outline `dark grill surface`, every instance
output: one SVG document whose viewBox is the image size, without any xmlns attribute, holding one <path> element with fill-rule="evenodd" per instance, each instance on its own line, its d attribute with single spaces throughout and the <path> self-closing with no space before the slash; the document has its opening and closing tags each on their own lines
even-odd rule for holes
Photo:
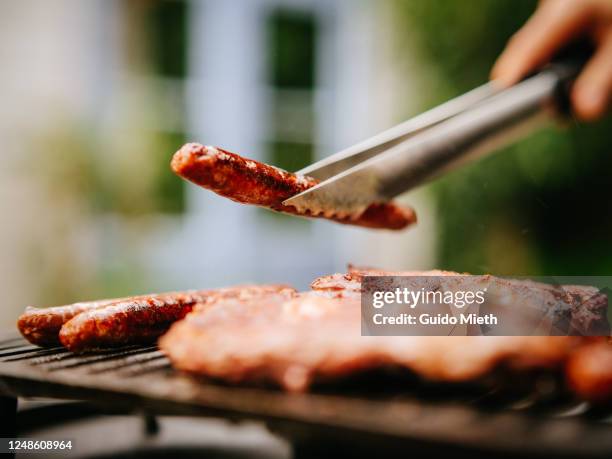
<svg viewBox="0 0 612 459">
<path fill-rule="evenodd" d="M 458 390 L 407 383 L 399 389 L 383 377 L 371 379 L 359 389 L 348 385 L 305 394 L 287 394 L 272 388 L 251 388 L 227 386 L 178 373 L 172 369 L 166 357 L 154 346 L 130 346 L 119 349 L 76 355 L 62 348 L 42 349 L 29 344 L 17 335 L 0 338 L 0 393 L 10 396 L 43 397 L 88 401 L 151 414 L 212 416 L 233 419 L 258 419 L 294 441 L 318 439 L 336 442 L 347 441 L 354 445 L 400 450 L 446 446 L 457 457 L 474 451 L 548 457 L 612 457 L 612 410 L 592 407 L 557 394 L 550 379 L 539 383 L 540 391 L 477 390 L 462 388 Z"/>
</svg>

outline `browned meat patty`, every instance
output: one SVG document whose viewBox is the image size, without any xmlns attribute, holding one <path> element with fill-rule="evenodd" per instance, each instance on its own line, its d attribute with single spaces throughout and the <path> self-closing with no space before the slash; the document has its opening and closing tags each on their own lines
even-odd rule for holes
<svg viewBox="0 0 612 459">
<path fill-rule="evenodd" d="M 467 336 L 447 337 L 361 336 L 360 281 L 363 275 L 374 271 L 353 271 L 348 273 L 322 277 L 312 282 L 313 291 L 286 296 L 274 294 L 240 300 L 220 301 L 205 310 L 191 313 L 183 320 L 173 325 L 167 334 L 161 338 L 160 345 L 176 368 L 232 382 L 271 382 L 291 391 L 305 391 L 314 381 L 327 381 L 371 369 L 393 367 L 407 368 L 427 379 L 450 382 L 468 381 L 484 376 L 500 365 L 515 369 L 544 368 L 561 368 L 571 351 L 583 342 L 581 338 L 565 337 L 499 337 Z M 419 274 L 436 276 L 453 274 L 433 271 Z"/>
<path fill-rule="evenodd" d="M 237 202 L 265 207 L 277 211 L 309 217 L 318 217 L 327 218 L 340 223 L 361 226 L 371 228 L 400 230 L 415 222 L 417 217 L 412 209 L 400 207 L 393 203 L 378 203 L 370 205 L 362 214 L 353 216 L 301 214 L 294 206 L 284 206 L 281 202 L 319 183 L 313 178 L 294 174 L 266 164 L 244 158 L 236 154 L 214 147 L 205 146 L 195 143 L 190 143 L 183 146 L 173 157 L 171 166 L 175 173 L 196 184 Z"/>
</svg>

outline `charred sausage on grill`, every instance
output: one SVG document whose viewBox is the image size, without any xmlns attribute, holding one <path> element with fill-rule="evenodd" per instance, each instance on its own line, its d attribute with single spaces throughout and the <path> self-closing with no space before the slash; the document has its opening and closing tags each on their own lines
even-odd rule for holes
<svg viewBox="0 0 612 459">
<path fill-rule="evenodd" d="M 181 319 L 194 308 L 205 309 L 215 301 L 224 298 L 245 298 L 271 291 L 294 291 L 288 287 L 277 285 L 264 285 L 262 286 L 242 286 L 220 289 L 156 295 L 117 302 L 104 308 L 87 311 L 76 316 L 63 325 L 59 334 L 60 343 L 70 350 L 76 352 L 140 343 L 151 343 L 164 333 L 174 322 Z"/>
<path fill-rule="evenodd" d="M 244 158 L 236 154 L 214 147 L 205 146 L 195 143 L 190 143 L 183 146 L 173 157 L 171 167 L 178 175 L 196 184 L 237 202 L 266 207 L 273 210 L 302 216 L 327 218 L 340 223 L 372 228 L 400 230 L 415 222 L 417 217 L 412 209 L 401 207 L 393 203 L 376 203 L 371 205 L 359 216 L 347 216 L 334 214 L 316 215 L 299 212 L 295 207 L 282 205 L 283 201 L 319 183 L 316 179 L 288 172 L 272 166 Z"/>
<path fill-rule="evenodd" d="M 72 304 L 47 308 L 43 308 L 27 307 L 25 312 L 18 319 L 17 326 L 22 335 L 33 344 L 45 347 L 56 346 L 60 344 L 59 337 L 59 333 L 61 328 L 66 322 L 82 312 L 103 308 L 118 302 L 127 300 L 130 298 L 116 298 L 85 302 L 80 302 Z"/>
</svg>

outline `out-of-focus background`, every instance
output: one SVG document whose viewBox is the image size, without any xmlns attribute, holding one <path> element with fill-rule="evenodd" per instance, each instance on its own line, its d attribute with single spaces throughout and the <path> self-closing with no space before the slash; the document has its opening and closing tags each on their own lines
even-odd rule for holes
<svg viewBox="0 0 612 459">
<path fill-rule="evenodd" d="M 416 227 L 401 233 L 376 232 L 290 217 L 233 203 L 180 180 L 168 168 L 171 155 L 185 140 L 213 144 L 293 171 L 485 82 L 491 65 L 509 37 L 535 9 L 534 0 L 175 0 L 23 0 L 0 3 L 0 212 L 0 274 L 2 293 L 0 325 L 9 327 L 26 304 L 51 305 L 92 298 L 186 288 L 210 287 L 246 282 L 287 282 L 303 288 L 317 275 L 344 269 L 347 262 L 393 269 L 437 267 L 475 273 L 550 275 L 607 275 L 612 268 L 612 235 L 610 119 L 584 127 L 574 122 L 540 132 L 501 153 L 405 196 L 402 200 L 416 207 L 420 220 Z"/>
</svg>

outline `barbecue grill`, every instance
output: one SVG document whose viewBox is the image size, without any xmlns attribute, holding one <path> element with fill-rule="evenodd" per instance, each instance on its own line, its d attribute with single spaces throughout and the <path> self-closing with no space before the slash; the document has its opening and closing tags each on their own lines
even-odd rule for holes
<svg viewBox="0 0 612 459">
<path fill-rule="evenodd" d="M 178 415 L 220 417 L 232 420 L 258 420 L 264 422 L 270 430 L 287 438 L 293 445 L 294 457 L 314 457 L 337 456 L 339 452 L 356 457 L 377 457 L 398 454 L 452 453 L 454 457 L 508 457 L 516 454 L 522 457 L 609 457 L 612 452 L 612 411 L 574 401 L 556 387 L 554 379 L 543 379 L 527 392 L 496 387 L 452 389 L 407 381 L 404 374 L 398 377 L 371 376 L 368 384 L 356 383 L 317 389 L 309 394 L 288 394 L 272 388 L 234 387 L 180 373 L 172 369 L 168 360 L 156 346 L 135 346 L 78 355 L 61 348 L 41 349 L 12 334 L 0 338 L 0 390 L 3 416 L 2 437 L 16 436 L 16 397 L 43 397 L 86 401 L 111 413 L 145 413 L 151 430 L 155 430 L 155 415 Z"/>
</svg>

